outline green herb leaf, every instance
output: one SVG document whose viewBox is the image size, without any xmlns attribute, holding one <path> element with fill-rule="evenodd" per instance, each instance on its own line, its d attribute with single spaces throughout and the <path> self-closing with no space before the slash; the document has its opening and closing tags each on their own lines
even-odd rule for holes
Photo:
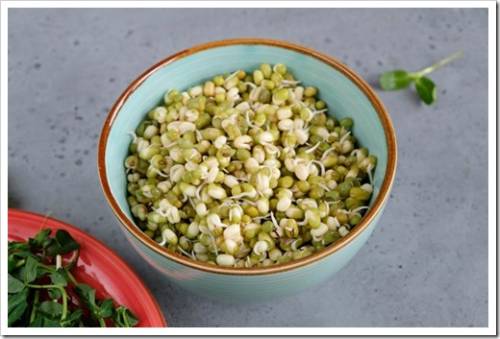
<svg viewBox="0 0 500 339">
<path fill-rule="evenodd" d="M 28 242 L 31 246 L 42 248 L 44 248 L 47 243 L 48 239 L 50 242 L 49 234 L 50 236 L 51 230 L 49 229 L 43 229 L 37 233 L 34 237 L 29 239 Z"/>
<path fill-rule="evenodd" d="M 106 299 L 100 304 L 99 309 L 99 316 L 103 318 L 108 318 L 112 316 L 114 311 L 113 300 L 111 299 Z"/>
<path fill-rule="evenodd" d="M 50 244 L 47 248 L 47 254 L 50 256 L 54 256 L 58 254 L 65 254 L 75 250 L 79 248 L 79 244 L 75 241 L 67 231 L 63 230 L 57 230 L 55 237 L 55 241 Z"/>
<path fill-rule="evenodd" d="M 38 307 L 39 312 L 43 313 L 45 316 L 51 319 L 60 319 L 60 318 L 62 314 L 62 305 L 59 303 L 51 300 L 49 301 L 45 301 L 40 304 L 39 309 Z"/>
<path fill-rule="evenodd" d="M 8 273 L 10 273 L 17 269 L 19 261 L 19 259 L 14 255 L 9 255 L 8 258 Z M 22 263 L 21 264 L 22 266 Z"/>
<path fill-rule="evenodd" d="M 118 306 L 120 307 L 116 308 L 115 313 L 113 317 L 114 322 L 116 327 L 132 327 L 138 324 L 138 320 L 136 317 L 130 310 L 123 306 Z"/>
<path fill-rule="evenodd" d="M 81 309 L 78 309 L 73 312 L 64 320 L 60 321 L 61 327 L 77 327 L 81 319 L 83 313 Z"/>
<path fill-rule="evenodd" d="M 96 309 L 95 296 L 95 290 L 88 285 L 81 283 L 76 286 L 76 290 L 78 294 L 82 300 L 90 310 L 94 310 Z"/>
<path fill-rule="evenodd" d="M 61 292 L 59 288 L 51 288 L 47 290 L 49 297 L 49 298 L 53 300 L 56 299 L 56 300 L 61 298 L 62 296 Z"/>
<path fill-rule="evenodd" d="M 90 313 L 92 322 L 97 322 L 98 326 L 105 327 L 105 323 L 104 320 L 100 314 L 99 306 L 96 303 L 95 294 L 96 290 L 85 284 L 81 283 L 76 286 L 76 290 L 82 302 L 88 309 Z"/>
<path fill-rule="evenodd" d="M 30 252 L 30 248 L 28 244 L 24 242 L 9 242 L 8 247 L 9 254 L 13 252 L 25 252 L 29 254 Z"/>
<path fill-rule="evenodd" d="M 384 72 L 380 77 L 379 81 L 381 86 L 383 90 L 397 90 L 402 89 L 408 87 L 413 80 L 412 74 L 407 72 L 403 70 L 393 70 L 395 71 Z"/>
<path fill-rule="evenodd" d="M 425 104 L 430 105 L 435 102 L 437 94 L 436 87 L 433 81 L 430 79 L 426 77 L 419 77 L 415 82 L 415 87 L 418 94 L 420 98 Z"/>
<path fill-rule="evenodd" d="M 9 294 L 8 299 L 8 326 L 10 326 L 23 317 L 27 309 L 28 305 L 27 298 L 28 298 L 29 290 L 24 288 L 20 293 Z"/>
<path fill-rule="evenodd" d="M 39 265 L 37 269 L 38 278 L 39 277 L 46 275 L 49 275 L 54 272 L 56 271 L 55 267 L 45 266 Z"/>
<path fill-rule="evenodd" d="M 60 270 L 51 273 L 50 276 L 51 280 L 54 285 L 58 285 L 65 286 L 67 285 L 67 280 L 63 272 L 62 273 L 63 269 L 58 269 Z"/>
<path fill-rule="evenodd" d="M 37 277 L 38 271 L 37 273 L 38 264 L 39 264 L 37 260 L 36 260 L 32 257 L 28 257 L 26 261 L 26 265 L 24 267 L 24 282 L 27 284 L 35 280 Z"/>
<path fill-rule="evenodd" d="M 14 277 L 10 274 L 8 274 L 8 294 L 17 293 L 24 289 L 25 286 L 23 282 L 18 279 Z"/>
<path fill-rule="evenodd" d="M 63 254 L 68 253 L 77 249 L 80 247 L 79 245 L 74 239 L 67 231 L 63 230 L 58 230 L 55 237 L 61 246 L 62 252 L 58 254 Z"/>
<path fill-rule="evenodd" d="M 34 321 L 31 325 L 31 327 L 61 327 L 61 322 L 57 319 L 52 319 L 40 313 L 38 313 Z"/>
<path fill-rule="evenodd" d="M 36 313 L 32 321 L 29 325 L 29 327 L 43 327 L 44 319 L 44 318 L 41 314 L 37 313 Z"/>
<path fill-rule="evenodd" d="M 28 245 L 25 243 L 13 242 L 9 242 L 8 249 L 8 272 L 11 273 L 17 269 L 25 264 L 25 259 L 29 256 L 33 256 Z"/>
</svg>

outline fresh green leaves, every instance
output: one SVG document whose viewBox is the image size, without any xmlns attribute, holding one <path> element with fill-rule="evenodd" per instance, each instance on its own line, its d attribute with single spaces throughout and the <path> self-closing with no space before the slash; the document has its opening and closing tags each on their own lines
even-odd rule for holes
<svg viewBox="0 0 500 339">
<path fill-rule="evenodd" d="M 379 82 L 382 89 L 387 91 L 400 90 L 409 87 L 411 83 L 414 83 L 416 91 L 421 101 L 428 105 L 432 104 L 436 101 L 437 97 L 436 85 L 434 83 L 431 79 L 425 76 L 440 67 L 462 56 L 462 52 L 458 52 L 432 65 L 417 72 L 409 72 L 400 69 L 383 73 L 379 78 Z"/>
<path fill-rule="evenodd" d="M 79 248 L 79 244 L 75 241 L 67 231 L 61 230 L 57 230 L 56 234 L 54 239 L 47 248 L 47 255 L 52 256 L 65 254 L 75 250 Z"/>
<path fill-rule="evenodd" d="M 138 319 L 126 308 L 122 306 L 121 306 L 116 309 L 116 310 L 115 314 L 113 318 L 116 327 L 131 327 L 135 326 L 138 322 Z"/>
<path fill-rule="evenodd" d="M 76 290 L 79 296 L 83 302 L 88 307 L 90 311 L 94 311 L 96 307 L 95 300 L 95 290 L 93 289 L 88 285 L 81 283 L 76 286 Z"/>
<path fill-rule="evenodd" d="M 99 307 L 98 315 L 102 318 L 108 318 L 112 316 L 114 311 L 113 300 L 111 299 L 105 299 L 101 304 Z"/>
<path fill-rule="evenodd" d="M 54 256 L 58 254 L 62 255 L 78 249 L 79 245 L 67 231 L 63 230 L 57 230 L 55 236 L 56 237 L 50 237 L 51 231 L 50 229 L 43 229 L 33 237 L 28 240 L 27 247 L 33 251 L 44 250 L 48 256 Z M 15 243 L 19 246 L 24 246 L 20 244 L 25 244 L 27 243 Z"/>
<path fill-rule="evenodd" d="M 138 322 L 135 316 L 126 308 L 122 306 L 115 307 L 112 299 L 97 300 L 96 291 L 89 285 L 78 283 L 70 272 L 78 259 L 78 251 L 73 253 L 71 263 L 59 268 L 56 257 L 78 250 L 79 245 L 68 232 L 61 230 L 56 231 L 55 236 L 51 237 L 51 229 L 44 229 L 26 242 L 8 242 L 8 326 L 50 327 L 104 326 L 135 326 Z"/>
<path fill-rule="evenodd" d="M 76 290 L 81 299 L 100 326 L 106 326 L 106 320 L 114 315 L 115 311 L 112 299 L 106 299 L 101 302 L 97 302 L 95 295 L 95 290 L 89 286 L 85 284 L 79 284 L 76 286 Z M 116 309 L 118 310 L 122 305 Z"/>
<path fill-rule="evenodd" d="M 49 236 L 52 230 L 48 229 L 43 229 L 32 238 L 28 240 L 28 244 L 33 247 L 43 248 L 47 247 L 47 246 L 50 241 L 51 240 Z"/>
</svg>

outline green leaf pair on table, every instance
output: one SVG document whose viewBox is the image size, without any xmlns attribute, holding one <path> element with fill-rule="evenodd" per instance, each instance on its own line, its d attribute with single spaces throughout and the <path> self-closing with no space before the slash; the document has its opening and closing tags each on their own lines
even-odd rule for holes
<svg viewBox="0 0 500 339">
<path fill-rule="evenodd" d="M 437 97 L 437 92 L 435 83 L 428 77 L 426 75 L 462 56 L 463 52 L 458 52 L 436 63 L 417 72 L 410 72 L 400 69 L 383 73 L 379 78 L 380 85 L 383 90 L 399 90 L 407 88 L 413 83 L 414 83 L 416 91 L 419 97 L 425 104 L 430 105 L 436 101 Z"/>
</svg>

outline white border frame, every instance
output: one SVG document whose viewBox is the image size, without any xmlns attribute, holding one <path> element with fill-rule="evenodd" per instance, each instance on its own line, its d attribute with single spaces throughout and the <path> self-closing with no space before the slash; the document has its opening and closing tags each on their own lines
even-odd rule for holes
<svg viewBox="0 0 500 339">
<path fill-rule="evenodd" d="M 172 2 L 156 1 L 3 1 L 0 5 L 0 51 L 1 55 L 0 116 L 0 194 L 1 245 L 1 308 L 0 327 L 2 335 L 162 335 L 273 335 L 397 335 L 496 335 L 497 318 L 496 307 L 496 231 L 496 190 L 497 186 L 496 179 L 496 129 L 497 125 L 496 106 L 496 27 L 496 1 L 490 1 L 356 1 L 307 1 L 302 2 L 284 1 L 209 1 Z M 7 240 L 8 180 L 8 63 L 7 57 L 8 35 L 8 8 L 87 8 L 97 8 L 208 8 L 331 8 L 488 8 L 488 107 L 489 111 L 488 132 L 488 222 L 489 227 L 488 242 L 488 264 L 489 268 L 488 279 L 489 298 L 488 305 L 488 327 L 480 328 L 369 328 L 342 328 L 338 327 L 316 328 L 246 328 L 242 327 L 214 328 L 131 328 L 127 329 L 113 328 L 86 328 L 85 330 L 68 328 L 61 329 L 53 328 L 17 328 L 7 327 L 7 264 L 7 246 L 3 246 Z"/>
</svg>

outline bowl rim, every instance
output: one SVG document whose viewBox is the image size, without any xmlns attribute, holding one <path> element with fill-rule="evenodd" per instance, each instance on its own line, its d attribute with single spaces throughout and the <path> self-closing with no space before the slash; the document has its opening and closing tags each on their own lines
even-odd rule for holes
<svg viewBox="0 0 500 339">
<path fill-rule="evenodd" d="M 388 198 L 395 177 L 397 158 L 397 146 L 395 130 L 387 110 L 370 85 L 351 69 L 333 57 L 303 46 L 285 41 L 259 38 L 235 38 L 215 41 L 199 44 L 171 55 L 150 67 L 129 84 L 113 105 L 104 123 L 101 133 L 98 146 L 97 164 L 100 183 L 106 199 L 111 207 L 114 214 L 129 233 L 151 250 L 164 257 L 184 266 L 203 271 L 218 274 L 242 276 L 272 274 L 291 270 L 312 264 L 336 252 L 351 242 L 365 230 L 382 209 Z M 282 48 L 301 53 L 319 60 L 340 72 L 356 85 L 367 97 L 376 111 L 383 127 L 387 145 L 388 156 L 385 176 L 379 192 L 371 207 L 363 217 L 359 224 L 354 227 L 349 234 L 327 247 L 302 259 L 294 260 L 287 263 L 257 268 L 233 268 L 217 266 L 194 260 L 163 247 L 150 238 L 134 224 L 120 208 L 111 191 L 105 168 L 106 146 L 111 129 L 120 109 L 137 88 L 159 69 L 169 64 L 186 57 L 206 50 L 236 45 L 262 45 Z"/>
</svg>

